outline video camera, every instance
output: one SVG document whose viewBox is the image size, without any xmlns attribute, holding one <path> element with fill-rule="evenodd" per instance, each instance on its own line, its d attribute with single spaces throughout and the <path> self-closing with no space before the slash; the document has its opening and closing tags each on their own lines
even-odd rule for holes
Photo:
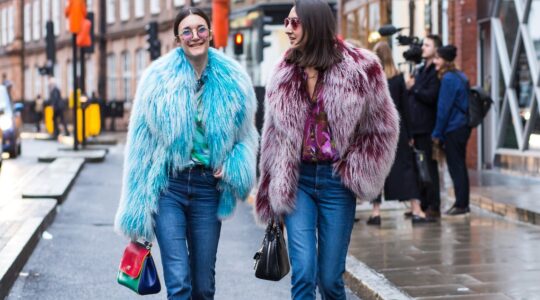
<svg viewBox="0 0 540 300">
<path fill-rule="evenodd" d="M 399 34 L 396 38 L 400 46 L 410 46 L 403 54 L 403 58 L 404 57 L 406 61 L 411 62 L 415 64 L 419 64 L 422 60 L 422 48 L 421 50 L 422 44 L 419 38 L 414 36 L 406 36 Z M 390 36 L 404 29 L 406 27 L 397 28 L 390 24 L 384 25 L 378 30 L 381 36 Z"/>
</svg>

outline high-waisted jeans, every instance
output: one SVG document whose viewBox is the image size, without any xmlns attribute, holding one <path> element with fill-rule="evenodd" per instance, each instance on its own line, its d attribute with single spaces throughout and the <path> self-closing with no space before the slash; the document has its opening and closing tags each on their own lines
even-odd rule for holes
<svg viewBox="0 0 540 300">
<path fill-rule="evenodd" d="M 284 218 L 287 231 L 289 253 L 292 269 L 292 298 L 296 300 L 316 299 L 316 286 L 318 285 L 322 298 L 335 300 L 346 299 L 346 295 L 342 276 L 345 270 L 346 256 L 354 221 L 356 202 L 354 194 L 342 184 L 339 176 L 333 174 L 331 164 L 309 164 L 303 163 L 300 168 L 300 176 L 295 210 Z"/>
<path fill-rule="evenodd" d="M 221 222 L 217 217 L 218 200 L 220 195 L 217 189 L 218 180 L 213 175 L 211 170 L 196 167 L 186 169 L 178 174 L 170 176 L 168 188 L 159 198 L 158 212 L 155 216 L 155 231 L 160 248 L 168 299 L 213 299 L 215 291 L 215 271 L 216 255 L 221 227 Z"/>
</svg>

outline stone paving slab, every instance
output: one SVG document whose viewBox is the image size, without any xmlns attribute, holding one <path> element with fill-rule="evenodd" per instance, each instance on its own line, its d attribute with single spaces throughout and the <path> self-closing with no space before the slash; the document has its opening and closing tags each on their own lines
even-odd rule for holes
<svg viewBox="0 0 540 300">
<path fill-rule="evenodd" d="M 472 213 L 466 217 L 441 219 L 440 223 L 412 226 L 410 220 L 404 219 L 403 214 L 404 210 L 382 210 L 382 227 L 364 225 L 370 211 L 360 211 L 356 213 L 361 219 L 354 227 L 348 254 L 361 262 L 408 297 L 425 300 L 438 299 L 540 299 L 540 287 L 537 282 L 540 277 L 540 257 L 537 252 L 540 247 L 540 228 L 527 224 L 512 222 L 486 213 L 474 208 Z M 391 297 L 368 297 L 365 299 L 395 299 Z"/>
<path fill-rule="evenodd" d="M 61 202 L 63 201 L 73 183 L 84 164 L 84 159 L 80 158 L 58 158 L 46 167 L 39 173 L 35 177 L 31 183 L 25 186 L 22 190 L 22 198 L 50 198 L 55 199 Z"/>
<path fill-rule="evenodd" d="M 104 150 L 80 150 L 76 151 L 52 151 L 45 154 L 39 156 L 38 159 L 39 162 L 51 162 L 58 158 L 81 158 L 88 162 L 92 163 L 99 162 L 103 162 L 106 156 L 107 152 Z"/>
<path fill-rule="evenodd" d="M 51 224 L 54 219 L 56 212 L 57 201 L 53 199 L 40 199 L 40 201 L 14 199 L 7 205 L 2 207 L 0 211 L 0 252 L 0 299 L 6 297 L 12 285 L 37 244 L 41 235 L 45 228 Z"/>
<path fill-rule="evenodd" d="M 102 150 L 106 152 L 108 155 L 109 149 L 109 147 L 101 145 L 87 145 L 83 147 L 80 148 L 83 150 L 91 150 L 93 151 L 98 150 Z M 62 146 L 57 148 L 60 151 L 73 151 L 73 146 Z"/>
</svg>

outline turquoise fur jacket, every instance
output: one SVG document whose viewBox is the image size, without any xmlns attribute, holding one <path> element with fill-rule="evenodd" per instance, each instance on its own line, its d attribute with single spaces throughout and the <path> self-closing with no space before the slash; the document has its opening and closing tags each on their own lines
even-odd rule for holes
<svg viewBox="0 0 540 300">
<path fill-rule="evenodd" d="M 154 225 L 153 216 L 157 211 L 157 202 L 161 193 L 167 189 L 169 171 L 183 169 L 190 163 L 195 125 L 196 110 L 194 97 L 196 85 L 195 72 L 181 48 L 177 48 L 154 62 L 145 70 L 138 85 L 130 119 L 125 155 L 122 194 L 115 220 L 115 230 L 133 239 L 142 238 L 150 241 L 154 239 Z M 256 156 L 258 145 L 258 136 L 255 126 L 256 98 L 250 78 L 240 65 L 217 50 L 210 48 L 202 99 L 206 133 L 210 153 L 211 165 L 214 170 L 222 168 L 223 176 L 218 185 L 220 193 L 218 217 L 225 218 L 233 213 L 237 199 L 246 199 L 256 181 Z"/>
</svg>

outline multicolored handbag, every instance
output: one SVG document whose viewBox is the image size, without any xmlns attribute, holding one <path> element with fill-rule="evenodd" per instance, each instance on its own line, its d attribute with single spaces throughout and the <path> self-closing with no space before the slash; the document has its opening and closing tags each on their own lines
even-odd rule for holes
<svg viewBox="0 0 540 300">
<path fill-rule="evenodd" d="M 160 292 L 161 287 L 154 261 L 150 252 L 152 244 L 148 242 L 142 243 L 132 241 L 128 245 L 125 250 L 121 261 L 117 277 L 118 283 L 127 287 L 140 295 L 156 294 Z"/>
</svg>

